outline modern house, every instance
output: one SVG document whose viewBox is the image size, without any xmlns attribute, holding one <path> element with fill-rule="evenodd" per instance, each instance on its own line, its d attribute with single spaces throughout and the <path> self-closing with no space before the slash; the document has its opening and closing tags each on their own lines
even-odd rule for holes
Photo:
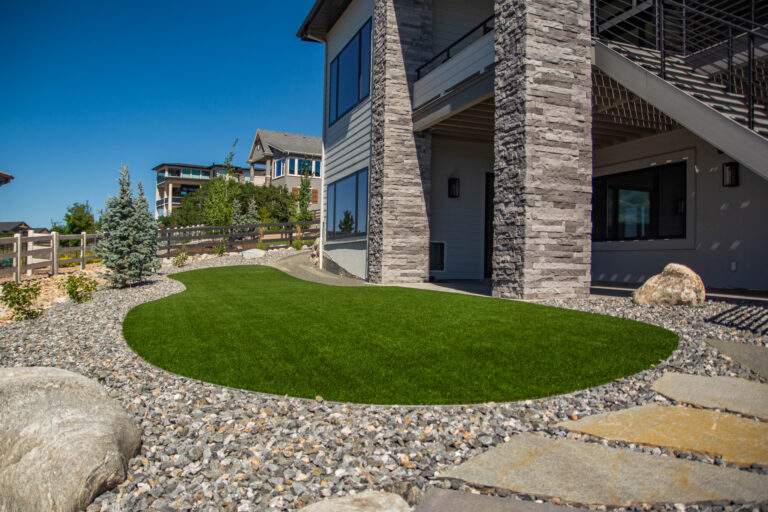
<svg viewBox="0 0 768 512">
<path fill-rule="evenodd" d="M 311 178 L 311 200 L 310 209 L 319 211 L 319 201 L 321 185 L 322 161 L 322 140 L 318 137 L 268 130 L 258 129 L 254 137 L 248 161 L 252 168 L 257 165 L 264 167 L 266 175 L 266 183 L 276 186 L 285 187 L 295 195 L 298 194 L 302 174 L 308 174 Z"/>
<path fill-rule="evenodd" d="M 233 176 L 228 175 L 227 167 L 222 164 L 215 164 L 208 166 L 180 163 L 162 163 L 153 168 L 156 174 L 156 191 L 155 216 L 160 217 L 170 215 L 174 207 L 180 205 L 182 198 L 194 192 L 201 186 L 203 182 L 219 176 L 223 176 L 240 181 L 250 181 L 258 184 L 260 178 L 257 170 L 240 167 L 233 167 Z M 261 179 L 263 182 L 263 170 Z"/>
<path fill-rule="evenodd" d="M 22 221 L 5 221 L 0 223 L 0 234 L 9 234 L 24 233 L 32 229 L 28 224 Z"/>
<path fill-rule="evenodd" d="M 10 174 L 0 171 L 0 186 L 6 185 L 7 184 L 15 178 Z"/>
<path fill-rule="evenodd" d="M 768 290 L 768 41 L 768 3 L 749 0 L 651 0 L 317 0 L 300 28 L 299 38 L 325 44 L 325 72 L 323 134 L 323 264 L 374 282 L 392 283 L 452 279 L 491 279 L 494 296 L 532 299 L 586 295 L 592 282 L 637 285 L 672 261 L 691 266 L 711 288 Z"/>
</svg>

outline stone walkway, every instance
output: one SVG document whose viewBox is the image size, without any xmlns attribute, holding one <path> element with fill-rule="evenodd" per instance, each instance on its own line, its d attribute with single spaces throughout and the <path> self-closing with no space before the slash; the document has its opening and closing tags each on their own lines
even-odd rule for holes
<svg viewBox="0 0 768 512">
<path fill-rule="evenodd" d="M 768 348 L 758 345 L 731 342 L 718 339 L 707 339 L 706 343 L 726 355 L 733 359 L 743 366 L 748 368 L 764 378 L 768 378 Z"/>
<path fill-rule="evenodd" d="M 501 489 L 524 495 L 555 499 L 573 504 L 619 506 L 661 503 L 694 503 L 720 501 L 747 502 L 768 502 L 768 475 L 653 454 L 638 453 L 622 447 L 614 448 L 591 442 L 587 439 L 553 438 L 530 433 L 513 436 L 508 442 L 462 464 L 440 473 L 439 477 L 461 482 L 472 487 Z M 669 373 L 653 383 L 653 389 L 677 401 L 698 406 L 648 404 L 559 423 L 555 426 L 605 440 L 639 444 L 715 456 L 726 462 L 748 467 L 768 467 L 768 424 L 755 417 L 765 417 L 768 400 L 768 385 L 730 377 L 707 377 Z M 466 502 L 462 510 L 484 510 L 480 500 L 467 493 L 461 498 Z M 741 412 L 754 417 L 750 418 L 709 408 Z"/>
</svg>

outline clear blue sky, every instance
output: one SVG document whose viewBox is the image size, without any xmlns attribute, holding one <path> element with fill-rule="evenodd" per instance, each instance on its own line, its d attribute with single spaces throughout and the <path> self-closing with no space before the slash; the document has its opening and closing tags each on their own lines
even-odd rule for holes
<svg viewBox="0 0 768 512">
<path fill-rule="evenodd" d="M 142 179 L 152 202 L 154 195 L 153 165 L 165 161 L 207 164 L 222 161 L 234 138 L 239 138 L 235 163 L 244 165 L 254 132 L 259 127 L 319 135 L 321 130 L 322 84 L 322 45 L 300 41 L 295 35 L 313 0 L 176 1 L 120 0 L 99 1 L 83 0 L 4 0 L 0 2 L 0 170 L 7 170 L 17 178 L 9 185 L 0 187 L 0 221 L 21 220 L 36 226 L 49 226 L 51 219 L 61 219 L 68 204 L 88 200 L 95 210 L 101 209 L 107 196 L 114 194 L 120 162 L 128 165 L 133 179 Z"/>
</svg>

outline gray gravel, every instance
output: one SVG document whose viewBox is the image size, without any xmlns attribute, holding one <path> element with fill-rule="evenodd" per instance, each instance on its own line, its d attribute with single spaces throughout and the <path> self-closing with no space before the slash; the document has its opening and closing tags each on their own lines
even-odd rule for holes
<svg viewBox="0 0 768 512">
<path fill-rule="evenodd" d="M 145 285 L 130 289 L 99 291 L 91 302 L 79 306 L 69 303 L 54 307 L 38 319 L 0 327 L 0 366 L 54 366 L 69 369 L 99 380 L 133 414 L 143 433 L 142 453 L 131 461 L 129 480 L 98 498 L 88 510 L 293 510 L 324 497 L 369 489 L 393 490 L 414 504 L 428 485 L 451 485 L 430 480 L 442 466 L 460 463 L 519 432 L 542 429 L 552 435 L 567 435 L 550 425 L 568 418 L 630 407 L 660 399 L 649 386 L 665 370 L 711 375 L 730 375 L 759 380 L 756 376 L 700 342 L 707 336 L 766 345 L 765 337 L 705 321 L 734 307 L 730 304 L 710 302 L 698 308 L 637 307 L 625 298 L 592 297 L 584 300 L 546 301 L 549 304 L 647 321 L 672 329 L 682 337 L 678 350 L 659 366 L 626 379 L 568 395 L 517 403 L 443 407 L 381 407 L 340 404 L 272 396 L 226 388 L 176 376 L 146 363 L 129 349 L 121 336 L 121 320 L 132 307 L 182 290 L 182 285 L 161 275 Z M 250 263 L 235 255 L 198 261 L 184 269 Z M 291 252 L 269 255 L 271 262 Z M 650 449 L 660 456 L 664 450 Z"/>
</svg>

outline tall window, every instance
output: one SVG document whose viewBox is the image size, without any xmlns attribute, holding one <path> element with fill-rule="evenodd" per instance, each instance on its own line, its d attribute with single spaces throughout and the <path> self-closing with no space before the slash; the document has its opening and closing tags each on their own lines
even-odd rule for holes
<svg viewBox="0 0 768 512">
<path fill-rule="evenodd" d="M 278 178 L 284 175 L 284 166 L 285 164 L 283 159 L 282 159 L 275 161 L 275 177 Z"/>
<path fill-rule="evenodd" d="M 313 163 L 313 168 L 314 176 L 319 177 L 320 175 L 321 165 L 321 161 L 317 160 L 316 159 Z"/>
<path fill-rule="evenodd" d="M 686 162 L 677 163 L 594 178 L 593 183 L 593 241 L 617 241 L 686 238 Z"/>
<path fill-rule="evenodd" d="M 368 20 L 334 59 L 330 64 L 329 77 L 329 124 L 332 124 L 351 110 L 362 101 L 369 96 L 370 90 L 371 56 L 371 20 Z"/>
<path fill-rule="evenodd" d="M 328 185 L 327 190 L 327 211 L 326 226 L 329 239 L 334 239 L 365 235 L 367 227 L 368 189 L 368 169 L 364 169 Z"/>
</svg>

